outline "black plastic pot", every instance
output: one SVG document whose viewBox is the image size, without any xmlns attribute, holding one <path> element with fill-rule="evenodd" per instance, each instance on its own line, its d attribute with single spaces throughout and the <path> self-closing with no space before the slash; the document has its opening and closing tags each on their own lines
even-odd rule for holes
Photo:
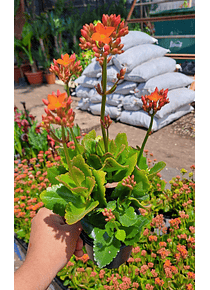
<svg viewBox="0 0 210 290">
<path fill-rule="evenodd" d="M 132 250 L 132 246 L 127 246 L 124 244 L 122 244 L 120 248 L 120 250 L 117 255 L 110 264 L 106 265 L 105 268 L 110 269 L 117 268 L 122 264 L 126 262 L 129 258 L 131 254 Z M 93 254 L 93 239 L 91 239 L 82 229 L 80 236 L 84 242 L 87 253 L 90 259 L 95 263 L 94 257 Z"/>
</svg>

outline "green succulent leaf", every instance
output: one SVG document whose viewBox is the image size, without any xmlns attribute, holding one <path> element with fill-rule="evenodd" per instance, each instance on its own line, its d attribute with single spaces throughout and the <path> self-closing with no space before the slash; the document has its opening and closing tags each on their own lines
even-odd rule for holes
<svg viewBox="0 0 210 290">
<path fill-rule="evenodd" d="M 106 181 L 105 178 L 106 174 L 105 172 L 101 170 L 96 170 L 94 168 L 92 172 L 94 177 L 95 177 L 96 183 L 97 187 L 96 185 L 97 191 L 93 190 L 93 197 L 94 199 L 99 201 L 100 208 L 101 207 L 106 207 L 107 203 L 105 196 L 105 187 L 104 185 Z"/>
<path fill-rule="evenodd" d="M 115 140 L 111 140 L 108 144 L 108 152 L 112 153 L 110 154 L 115 154 L 115 153 L 117 149 L 117 147 L 114 141 Z"/>
<path fill-rule="evenodd" d="M 96 132 L 97 131 L 93 130 L 91 131 L 83 137 L 82 143 L 85 147 L 85 144 L 87 140 L 92 140 L 90 139 L 95 140 L 96 138 Z"/>
<path fill-rule="evenodd" d="M 93 200 L 84 203 L 81 198 L 80 196 L 76 196 L 74 202 L 70 202 L 66 207 L 66 212 L 65 216 L 66 222 L 70 225 L 75 223 L 82 219 L 85 215 L 92 211 L 99 203 L 98 201 L 91 201 Z"/>
<path fill-rule="evenodd" d="M 105 154 L 105 150 L 103 138 L 102 138 L 97 142 L 96 147 L 96 154 L 99 156 L 103 156 Z"/>
<path fill-rule="evenodd" d="M 95 260 L 96 260 L 97 264 L 100 268 L 104 267 L 112 262 L 112 261 L 117 255 L 120 249 L 121 243 L 119 240 L 114 237 L 110 237 L 105 230 L 97 228 L 94 228 L 94 229 L 91 234 L 94 239 L 94 246 L 93 248 Z"/>
<path fill-rule="evenodd" d="M 52 167 L 47 169 L 47 177 L 52 185 L 59 184 L 59 182 L 56 178 L 58 175 L 66 173 L 68 171 L 64 168 L 66 167 L 60 166 L 54 166 Z"/>
<path fill-rule="evenodd" d="M 49 187 L 41 193 L 40 197 L 44 204 L 46 208 L 50 209 L 51 210 L 55 213 L 61 215 L 59 216 L 64 216 L 65 214 L 65 209 L 66 205 L 70 202 L 76 202 L 77 200 L 76 196 L 67 188 L 61 184 L 57 184 L 59 185 L 54 185 L 51 187 Z"/>
<path fill-rule="evenodd" d="M 150 183 L 148 178 L 147 175 L 146 171 L 137 169 L 137 167 L 135 167 L 134 172 L 135 179 L 134 179 L 137 183 L 137 184 L 134 188 L 132 192 L 134 196 L 142 196 L 142 192 L 144 192 L 148 191 L 150 187 Z"/>
<path fill-rule="evenodd" d="M 120 164 L 114 159 L 110 157 L 108 157 L 105 161 L 103 166 L 102 169 L 107 172 L 113 172 L 119 170 L 123 170 L 124 168 L 124 170 L 129 168 L 129 165 L 125 165 L 125 166 Z"/>
<path fill-rule="evenodd" d="M 125 240 L 126 236 L 126 232 L 124 230 L 118 229 L 117 230 L 115 234 L 115 236 L 118 240 L 123 241 Z"/>
<path fill-rule="evenodd" d="M 116 227 L 115 228 L 115 224 L 111 221 L 110 221 L 105 224 L 105 228 L 109 236 L 112 236 Z"/>
<path fill-rule="evenodd" d="M 150 179 L 153 177 L 159 172 L 166 166 L 166 163 L 162 161 L 161 161 L 157 163 L 150 169 L 150 171 L 148 177 Z"/>
<path fill-rule="evenodd" d="M 107 209 L 111 209 L 111 211 L 115 210 L 116 206 L 116 201 L 115 200 L 113 201 L 109 201 L 107 204 Z"/>
<path fill-rule="evenodd" d="M 121 148 L 119 147 L 123 144 L 126 146 L 128 146 L 127 136 L 126 133 L 118 133 L 115 139 L 115 143 L 118 148 Z"/>
<path fill-rule="evenodd" d="M 129 207 L 127 208 L 126 208 L 123 215 L 119 215 L 119 221 L 123 226 L 128 227 L 129 227 L 135 224 L 137 220 L 137 216 L 135 212 L 134 213 L 134 209 L 133 207 Z"/>
<path fill-rule="evenodd" d="M 133 171 L 137 161 L 137 152 L 133 154 L 129 156 L 129 154 L 126 158 L 126 160 L 123 166 L 125 167 L 125 169 L 121 168 L 121 170 L 119 170 L 114 174 L 113 179 L 113 180 L 117 182 L 117 181 L 121 181 L 124 178 L 130 175 Z"/>
<path fill-rule="evenodd" d="M 102 167 L 102 163 L 101 160 L 98 155 L 94 154 L 90 154 L 87 158 L 87 163 L 92 167 L 97 170 L 98 170 Z"/>
<path fill-rule="evenodd" d="M 85 176 L 92 176 L 92 173 L 89 167 L 86 163 L 83 157 L 81 156 L 83 155 L 77 155 L 77 156 L 73 158 L 72 162 L 73 166 L 74 166 L 81 170 Z"/>
<path fill-rule="evenodd" d="M 148 169 L 147 160 L 147 158 L 142 155 L 137 165 L 139 168 L 144 170 Z"/>
</svg>

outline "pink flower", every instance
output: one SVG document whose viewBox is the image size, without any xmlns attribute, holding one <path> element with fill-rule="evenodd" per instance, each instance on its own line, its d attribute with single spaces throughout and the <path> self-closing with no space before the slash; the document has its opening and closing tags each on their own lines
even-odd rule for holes
<svg viewBox="0 0 210 290">
<path fill-rule="evenodd" d="M 144 287 L 148 290 L 153 290 L 154 288 L 155 287 L 149 284 L 146 284 L 146 287 Z"/>
<path fill-rule="evenodd" d="M 141 252 L 141 256 L 146 256 L 147 253 L 146 250 L 142 250 Z"/>
</svg>

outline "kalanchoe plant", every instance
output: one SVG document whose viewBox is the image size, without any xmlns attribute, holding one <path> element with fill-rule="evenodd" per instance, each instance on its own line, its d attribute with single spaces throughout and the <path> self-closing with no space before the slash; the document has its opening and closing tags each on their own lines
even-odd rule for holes
<svg viewBox="0 0 210 290">
<path fill-rule="evenodd" d="M 157 110 L 167 103 L 166 92 L 155 91 L 154 95 L 146 96 L 150 101 L 151 124 L 141 147 L 134 148 L 128 145 L 126 133 L 119 133 L 113 141 L 108 138 L 108 129 L 112 122 L 109 116 L 105 116 L 106 95 L 113 93 L 119 81 L 124 78 L 125 70 L 121 70 L 117 75 L 117 80 L 111 89 L 107 90 L 107 64 L 111 59 L 112 55 L 123 53 L 121 41 L 121 37 L 128 33 L 128 29 L 121 20 L 120 16 L 112 15 L 103 15 L 101 23 L 86 25 L 82 28 L 81 49 L 92 49 L 95 53 L 96 58 L 102 68 L 102 81 L 96 88 L 98 93 L 102 95 L 101 120 L 102 137 L 97 135 L 94 130 L 85 135 L 80 144 L 76 139 L 72 130 L 74 115 L 71 105 L 71 99 L 69 92 L 62 94 L 58 92 L 48 96 L 48 100 L 42 100 L 47 107 L 45 111 L 48 115 L 43 117 L 42 125 L 56 141 L 61 143 L 60 153 L 62 165 L 49 168 L 47 176 L 52 186 L 42 192 L 41 198 L 46 207 L 63 216 L 69 225 L 81 221 L 83 229 L 93 242 L 94 259 L 99 267 L 104 267 L 110 264 L 117 255 L 122 245 L 131 246 L 139 240 L 142 230 L 150 221 L 147 217 L 137 214 L 139 208 L 148 207 L 147 200 L 152 178 L 165 166 L 165 162 L 159 162 L 149 169 L 145 158 L 142 154 L 145 144 L 151 130 L 153 118 Z M 75 74 L 75 67 L 80 70 L 79 65 L 74 56 L 66 55 L 59 60 L 54 61 L 55 66 L 52 70 L 60 77 L 64 77 L 64 81 L 68 82 L 68 76 Z M 58 139 L 49 124 L 59 124 L 62 129 L 62 138 Z M 67 147 L 68 138 L 65 128 L 69 128 L 75 144 L 75 149 Z"/>
</svg>

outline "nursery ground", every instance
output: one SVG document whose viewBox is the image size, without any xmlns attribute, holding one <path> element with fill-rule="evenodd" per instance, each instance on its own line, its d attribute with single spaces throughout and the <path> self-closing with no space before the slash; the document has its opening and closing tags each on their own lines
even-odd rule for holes
<svg viewBox="0 0 210 290">
<path fill-rule="evenodd" d="M 182 168 L 189 170 L 191 165 L 195 164 L 195 112 L 193 111 L 161 129 L 153 133 L 149 138 L 145 149 L 149 149 L 149 153 L 153 153 L 154 157 L 149 157 L 152 161 L 155 157 L 158 161 L 162 161 L 166 162 L 166 167 L 162 173 L 163 177 L 168 181 L 173 177 L 179 174 L 179 170 Z M 18 107 L 18 109 L 23 109 L 21 102 L 25 102 L 26 107 L 29 112 L 34 115 L 40 123 L 42 118 L 41 119 L 42 114 L 45 114 L 42 99 L 47 99 L 48 94 L 52 94 L 52 91 L 57 92 L 58 88 L 61 92 L 64 92 L 64 87 L 59 84 L 47 85 L 49 84 L 43 84 L 39 86 L 15 86 L 14 93 L 14 105 Z M 114 138 L 120 132 L 124 132 L 127 134 L 129 145 L 134 146 L 138 145 L 140 146 L 146 133 L 146 129 L 133 126 L 114 121 L 109 130 L 110 138 Z M 88 112 L 76 109 L 79 99 L 76 97 L 72 97 L 73 101 L 72 106 L 76 113 L 75 124 L 78 124 L 83 132 L 88 132 L 93 129 L 95 129 L 97 134 L 101 135 L 100 122 L 99 116 L 95 116 Z"/>
</svg>

